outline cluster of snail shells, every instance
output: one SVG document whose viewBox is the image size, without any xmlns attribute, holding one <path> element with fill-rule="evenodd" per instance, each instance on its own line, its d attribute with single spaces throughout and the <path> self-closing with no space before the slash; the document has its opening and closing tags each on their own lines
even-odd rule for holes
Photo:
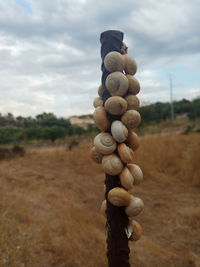
<svg viewBox="0 0 200 267">
<path fill-rule="evenodd" d="M 98 91 L 99 97 L 95 98 L 93 104 L 95 109 L 93 116 L 97 128 L 102 131 L 94 139 L 94 146 L 91 150 L 91 157 L 96 163 L 101 164 L 105 173 L 114 176 L 118 175 L 122 187 L 115 187 L 108 192 L 108 200 L 112 205 L 120 207 L 125 206 L 125 212 L 129 218 L 131 227 L 135 233 L 131 240 L 138 240 L 142 232 L 141 227 L 136 221 L 132 220 L 132 218 L 138 215 L 142 210 L 144 206 L 143 201 L 139 198 L 131 195 L 129 191 L 136 185 L 140 184 L 143 179 L 143 174 L 139 166 L 133 163 L 134 159 L 134 152 L 139 146 L 139 139 L 134 130 L 139 124 L 141 120 L 138 110 L 140 105 L 138 97 L 136 96 L 140 90 L 140 86 L 138 80 L 133 76 L 136 72 L 137 68 L 136 62 L 129 56 L 127 54 L 123 55 L 114 51 L 107 54 L 104 59 L 104 66 L 110 73 L 106 79 L 105 85 L 111 96 L 104 103 L 103 98 L 104 90 L 102 86 L 99 86 Z M 114 115 L 118 115 L 119 119 L 112 122 L 108 119 L 108 114 Z M 106 200 L 104 200 L 101 207 L 101 211 L 106 215 Z"/>
</svg>

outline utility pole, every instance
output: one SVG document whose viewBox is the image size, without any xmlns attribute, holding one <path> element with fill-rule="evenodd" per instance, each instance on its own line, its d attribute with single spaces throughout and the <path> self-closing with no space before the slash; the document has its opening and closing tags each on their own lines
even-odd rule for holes
<svg viewBox="0 0 200 267">
<path fill-rule="evenodd" d="M 174 120 L 175 118 L 174 110 L 173 97 L 173 87 L 172 78 L 170 75 L 169 79 L 170 91 L 170 97 L 171 111 L 171 120 Z"/>
</svg>

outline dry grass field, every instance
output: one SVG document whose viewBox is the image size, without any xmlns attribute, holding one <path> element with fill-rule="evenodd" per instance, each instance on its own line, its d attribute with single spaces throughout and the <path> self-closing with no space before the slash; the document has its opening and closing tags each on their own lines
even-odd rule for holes
<svg viewBox="0 0 200 267">
<path fill-rule="evenodd" d="M 29 149 L 24 157 L 0 161 L 0 267 L 107 267 L 105 253 L 105 220 L 99 212 L 99 207 L 103 198 L 103 185 L 104 175 L 100 166 L 92 162 L 89 157 L 89 149 L 92 144 L 82 144 L 68 151 L 63 147 L 53 147 Z M 200 134 L 191 134 L 189 135 L 155 136 L 143 136 L 141 146 L 135 156 L 135 162 L 144 170 L 144 183 L 134 188 L 133 193 L 144 200 L 145 208 L 137 219 L 143 227 L 143 237 L 137 243 L 130 243 L 131 251 L 131 266 L 142 267 L 200 267 Z"/>
</svg>

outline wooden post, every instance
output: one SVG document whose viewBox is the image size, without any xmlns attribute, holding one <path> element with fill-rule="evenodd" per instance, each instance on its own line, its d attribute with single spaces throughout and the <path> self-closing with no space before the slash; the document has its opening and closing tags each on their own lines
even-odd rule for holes
<svg viewBox="0 0 200 267">
<path fill-rule="evenodd" d="M 125 214 L 124 207 L 117 207 L 111 204 L 107 199 L 108 193 L 112 188 L 121 186 L 120 183 L 119 176 L 113 176 L 106 174 L 105 182 L 106 188 L 105 198 L 107 201 L 107 247 L 108 267 L 130 267 L 129 260 L 129 254 L 130 252 L 128 244 L 128 239 L 125 230 L 127 228 L 129 221 L 127 215 Z M 110 72 L 105 69 L 104 62 L 104 58 L 109 52 L 114 51 L 121 53 L 121 49 L 123 44 L 123 33 L 119 31 L 106 31 L 101 34 L 100 38 L 101 46 L 101 52 L 102 64 L 101 68 L 102 72 L 102 85 L 104 90 L 103 99 L 104 103 L 110 96 L 110 94 L 105 85 L 105 81 Z M 108 117 L 111 122 L 115 120 L 120 119 L 120 116 L 112 115 L 110 113 Z"/>
</svg>

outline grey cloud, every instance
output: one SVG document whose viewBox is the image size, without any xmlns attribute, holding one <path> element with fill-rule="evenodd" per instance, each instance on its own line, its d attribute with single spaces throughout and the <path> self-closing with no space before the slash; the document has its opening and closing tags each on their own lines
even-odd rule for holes
<svg viewBox="0 0 200 267">
<path fill-rule="evenodd" d="M 170 0 L 157 1 L 153 0 L 146 0 L 136 1 L 130 0 L 118 1 L 68 0 L 34 0 L 27 1 L 33 13 L 28 13 L 13 0 L 8 4 L 5 0 L 0 3 L 0 76 L 4 75 L 4 79 L 0 79 L 0 90 L 8 91 L 7 99 L 12 99 L 13 103 L 18 101 L 18 106 L 10 105 L 8 111 L 5 105 L 2 111 L 23 112 L 23 105 L 27 104 L 33 105 L 31 112 L 37 113 L 41 108 L 40 98 L 45 101 L 44 95 L 49 96 L 52 101 L 46 103 L 44 108 L 49 108 L 56 113 L 70 115 L 74 113 L 84 113 L 91 110 L 91 104 L 96 92 L 101 77 L 100 66 L 101 62 L 99 36 L 102 31 L 109 29 L 118 29 L 124 31 L 130 55 L 135 57 L 140 71 L 151 69 L 156 64 L 161 68 L 174 62 L 180 64 L 188 57 L 200 57 L 200 31 L 198 26 L 200 22 L 199 12 L 200 6 L 195 2 L 183 0 L 174 1 Z M 152 96 L 155 90 L 161 90 L 165 85 L 161 83 L 159 88 L 154 88 L 146 84 L 143 89 L 145 93 L 141 93 L 141 98 L 147 98 L 156 99 L 156 95 Z M 24 98 L 16 97 L 20 92 L 21 87 L 24 91 Z M 6 82 L 13 78 L 15 83 Z M 159 98 L 165 100 L 165 95 Z M 20 100 L 22 104 L 19 109 Z M 154 80 L 159 78 L 154 76 Z M 147 92 L 152 92 L 151 96 Z M 33 97 L 29 100 L 29 95 Z M 39 93 L 34 95 L 32 92 Z"/>
</svg>

